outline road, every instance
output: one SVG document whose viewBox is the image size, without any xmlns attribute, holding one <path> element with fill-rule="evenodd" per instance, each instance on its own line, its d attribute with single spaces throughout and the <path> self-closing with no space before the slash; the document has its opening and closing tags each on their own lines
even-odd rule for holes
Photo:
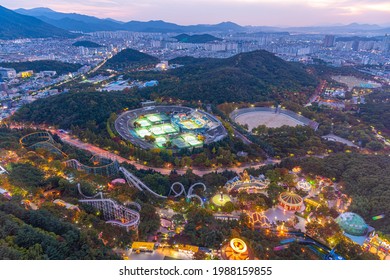
<svg viewBox="0 0 390 280">
<path fill-rule="evenodd" d="M 244 144 L 249 145 L 254 143 L 250 141 L 247 137 L 240 133 L 237 129 L 233 127 L 234 133 L 235 136 L 243 141 Z"/>
<path fill-rule="evenodd" d="M 309 106 L 318 99 L 320 95 L 323 91 L 327 84 L 327 81 L 325 80 L 321 80 L 321 82 L 320 82 L 312 96 L 310 97 L 309 102 L 304 106 Z"/>
<path fill-rule="evenodd" d="M 70 135 L 59 130 L 47 127 L 43 125 L 36 125 L 33 127 L 28 127 L 37 129 L 50 131 L 53 135 L 57 134 L 63 142 L 73 146 L 79 149 L 88 151 L 94 155 L 99 154 L 111 159 L 116 160 L 120 163 L 126 163 L 134 165 L 137 169 L 142 170 L 153 170 L 162 174 L 168 175 L 172 172 L 173 168 L 163 168 L 147 166 L 139 163 L 133 160 L 130 160 L 111 152 L 101 148 L 89 143 L 86 143 Z M 247 168 L 259 168 L 265 165 L 270 164 L 276 164 L 280 163 L 280 160 L 268 159 L 261 163 L 249 164 L 238 167 L 213 168 L 203 169 L 195 168 L 191 168 L 193 173 L 199 176 L 202 176 L 209 173 L 214 172 L 232 171 L 237 173 L 241 173 Z M 9 126 L 14 129 L 20 129 L 26 127 L 23 125 L 17 124 L 13 124 Z M 189 168 L 183 168 L 181 169 L 175 169 L 178 174 L 185 174 Z"/>
<path fill-rule="evenodd" d="M 147 170 L 151 169 L 155 171 L 165 175 L 169 175 L 173 169 L 168 168 L 164 168 L 152 167 L 140 164 L 135 161 L 127 159 L 116 154 L 103 149 L 89 143 L 85 143 L 78 139 L 74 138 L 67 134 L 51 128 L 50 132 L 53 134 L 57 134 L 61 139 L 64 142 L 80 149 L 86 150 L 94 154 L 99 154 L 104 155 L 112 159 L 116 160 L 120 163 L 128 163 L 134 165 L 138 169 L 143 170 Z M 193 168 L 192 171 L 195 175 L 201 176 L 213 172 L 222 172 L 226 170 L 234 172 L 239 173 L 243 172 L 246 168 L 259 168 L 267 164 L 276 164 L 280 162 L 279 160 L 267 160 L 269 161 L 250 165 L 244 165 L 239 167 L 219 168 L 201 169 Z M 184 169 L 176 169 L 178 174 L 185 174 L 188 169 L 182 168 Z"/>
</svg>

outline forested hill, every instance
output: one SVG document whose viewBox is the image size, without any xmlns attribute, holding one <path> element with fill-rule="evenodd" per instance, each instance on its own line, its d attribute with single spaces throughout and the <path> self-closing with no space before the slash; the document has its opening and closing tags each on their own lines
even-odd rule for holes
<svg viewBox="0 0 390 280">
<path fill-rule="evenodd" d="M 167 96 L 187 100 L 201 100 L 204 102 L 212 102 L 216 103 L 245 101 L 250 102 L 272 100 L 283 100 L 288 99 L 301 100 L 305 100 L 308 94 L 308 88 L 314 88 L 317 84 L 317 79 L 313 76 L 307 73 L 303 65 L 296 63 L 287 62 L 266 51 L 259 50 L 247 53 L 242 53 L 226 59 L 205 58 L 197 59 L 188 57 L 171 60 L 170 63 L 177 63 L 185 66 L 167 72 L 171 76 L 167 79 L 161 81 L 157 94 L 161 96 Z"/>
<path fill-rule="evenodd" d="M 222 39 L 216 37 L 209 34 L 191 35 L 185 34 L 181 34 L 179 35 L 172 38 L 174 38 L 183 43 L 195 43 L 193 44 L 206 43 L 216 41 L 222 41 Z"/>
<path fill-rule="evenodd" d="M 83 41 L 78 41 L 72 44 L 74 46 L 78 47 L 95 48 L 99 48 L 103 47 L 103 46 L 97 43 L 90 41 L 85 40 Z"/>
<path fill-rule="evenodd" d="M 32 103 L 26 105 L 16 112 L 13 118 L 17 121 L 26 122 L 47 123 L 57 125 L 62 128 L 68 129 L 72 126 L 79 126 L 84 128 L 89 126 L 95 128 L 105 128 L 105 122 L 109 117 L 111 112 L 117 112 L 122 110 L 127 107 L 132 108 L 138 106 L 139 100 L 136 96 L 127 94 L 107 93 L 95 92 L 97 93 L 71 93 L 58 95 L 38 100 Z"/>
<path fill-rule="evenodd" d="M 159 59 L 155 57 L 138 51 L 133 49 L 125 49 L 120 52 L 107 61 L 104 68 L 110 68 L 116 70 L 126 70 L 132 68 L 154 64 L 158 63 Z"/>
</svg>

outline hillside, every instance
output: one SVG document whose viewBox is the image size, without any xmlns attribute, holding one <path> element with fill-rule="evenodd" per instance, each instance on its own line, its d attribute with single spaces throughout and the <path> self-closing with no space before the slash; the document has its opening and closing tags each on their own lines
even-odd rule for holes
<svg viewBox="0 0 390 280">
<path fill-rule="evenodd" d="M 111 112 L 117 112 L 126 107 L 131 108 L 139 105 L 139 101 L 136 97 L 126 94 L 104 93 L 97 92 L 95 93 L 71 93 L 58 95 L 44 99 L 40 99 L 32 103 L 26 105 L 16 112 L 13 118 L 18 121 L 22 121 L 53 124 L 65 129 L 69 129 L 72 125 L 84 128 L 89 127 L 92 129 L 100 127 L 105 129 L 105 123 L 109 117 Z"/>
<path fill-rule="evenodd" d="M 89 41 L 78 41 L 74 43 L 71 45 L 78 47 L 95 48 L 99 48 L 103 47 L 103 46 L 97 43 Z"/>
<path fill-rule="evenodd" d="M 67 31 L 51 25 L 31 16 L 22 15 L 0 6 L 0 39 L 7 40 L 11 39 L 26 38 L 31 38 L 64 37 L 77 37 L 74 35 Z"/>
<path fill-rule="evenodd" d="M 162 79 L 157 90 L 157 95 L 173 97 L 186 100 L 201 100 L 204 102 L 213 102 L 218 103 L 244 101 L 250 102 L 271 100 L 300 99 L 306 96 L 306 89 L 317 86 L 317 81 L 315 77 L 307 73 L 302 64 L 290 63 L 285 61 L 266 51 L 253 51 L 255 52 L 244 53 L 225 59 L 196 59 L 187 57 L 175 59 L 169 63 L 178 63 L 186 66 L 174 70 L 168 71 L 166 79 Z M 303 92 L 303 94 L 294 95 L 295 92 Z"/>
<path fill-rule="evenodd" d="M 341 182 L 347 194 L 352 196 L 352 203 L 349 210 L 362 216 L 368 224 L 378 230 L 388 234 L 390 233 L 390 223 L 388 218 L 390 214 L 390 209 L 388 206 L 390 202 L 390 194 L 389 190 L 390 182 L 390 158 L 387 156 L 363 155 L 357 154 L 345 154 L 341 153 L 332 155 L 323 159 L 311 157 L 295 162 L 293 166 L 300 165 L 305 172 L 319 175 L 331 178 Z M 374 221 L 372 217 L 380 214 L 384 214 L 386 218 Z"/>
<path fill-rule="evenodd" d="M 173 37 L 174 38 L 183 43 L 192 43 L 196 44 L 197 43 L 206 43 L 216 41 L 222 41 L 222 39 L 216 37 L 209 34 L 193 35 L 184 34 L 180 34 L 180 35 Z"/>
<path fill-rule="evenodd" d="M 159 59 L 155 57 L 138 51 L 133 49 L 124 49 L 106 62 L 105 67 L 106 69 L 125 70 L 132 68 L 154 64 L 158 63 Z"/>
<path fill-rule="evenodd" d="M 31 70 L 35 72 L 46 71 L 56 71 L 58 75 L 65 74 L 71 72 L 75 72 L 83 66 L 79 64 L 66 63 L 58 61 L 50 60 L 39 60 L 41 61 L 23 62 L 0 63 L 0 67 L 10 68 L 14 68 L 17 72 Z"/>
</svg>

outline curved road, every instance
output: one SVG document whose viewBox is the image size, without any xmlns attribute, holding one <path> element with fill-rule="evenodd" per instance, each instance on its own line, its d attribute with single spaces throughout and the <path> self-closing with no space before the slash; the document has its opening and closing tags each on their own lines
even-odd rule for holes
<svg viewBox="0 0 390 280">
<path fill-rule="evenodd" d="M 140 164 L 135 161 L 127 159 L 108 151 L 88 143 L 85 143 L 78 139 L 70 137 L 70 136 L 57 130 L 50 130 L 53 134 L 57 134 L 61 139 L 64 142 L 80 149 L 86 150 L 94 154 L 98 154 L 105 155 L 110 158 L 116 160 L 121 163 L 125 162 L 134 165 L 137 169 L 146 170 L 151 169 L 162 174 L 167 175 L 171 173 L 172 169 L 166 168 L 161 168 L 148 166 Z M 240 173 L 244 171 L 244 169 L 252 167 L 253 168 L 258 168 L 267 164 L 276 164 L 280 162 L 279 160 L 274 160 L 252 165 L 247 165 L 239 167 L 221 168 L 200 169 L 194 168 L 192 170 L 193 173 L 200 176 L 213 172 L 222 172 L 225 170 L 233 171 L 237 173 Z M 185 174 L 188 169 L 176 169 L 178 174 Z"/>
<path fill-rule="evenodd" d="M 54 129 L 50 129 L 46 126 L 42 125 L 37 125 L 31 128 L 46 130 L 49 130 L 52 134 L 56 134 L 60 137 L 62 141 L 68 144 L 76 147 L 80 149 L 86 150 L 90 152 L 94 155 L 98 154 L 103 155 L 114 160 L 116 160 L 120 163 L 128 163 L 134 165 L 137 169 L 142 170 L 150 170 L 150 169 L 165 175 L 169 175 L 173 169 L 167 168 L 161 168 L 148 166 L 140 164 L 135 161 L 127 159 L 116 154 L 108 151 L 96 146 L 89 143 L 85 143 L 80 140 L 58 130 Z M 267 159 L 269 160 L 261 163 L 250 165 L 244 165 L 240 167 L 213 168 L 205 169 L 192 168 L 192 172 L 197 175 L 200 176 L 213 172 L 222 172 L 226 170 L 231 171 L 238 173 L 242 172 L 247 168 L 258 168 L 265 165 L 270 164 L 275 164 L 280 163 L 280 160 Z M 187 168 L 181 169 L 175 169 L 179 175 L 186 174 Z M 12 128 L 19 129 L 25 126 L 18 124 L 14 124 L 9 126 Z"/>
</svg>

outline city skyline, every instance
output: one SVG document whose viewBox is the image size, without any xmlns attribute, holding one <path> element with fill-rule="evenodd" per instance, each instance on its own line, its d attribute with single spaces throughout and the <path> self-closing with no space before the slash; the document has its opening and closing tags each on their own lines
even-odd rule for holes
<svg viewBox="0 0 390 280">
<path fill-rule="evenodd" d="M 370 24 L 390 25 L 388 17 L 390 10 L 390 2 L 385 0 L 345 0 L 341 1 L 331 0 L 316 0 L 312 1 L 300 0 L 286 0 L 275 3 L 270 0 L 216 0 L 212 1 L 198 0 L 181 1 L 173 0 L 134 0 L 130 3 L 126 0 L 88 0 L 84 1 L 74 0 L 63 0 L 49 1 L 35 0 L 27 2 L 19 0 L 4 0 L 1 4 L 10 9 L 46 7 L 59 12 L 85 14 L 102 18 L 111 18 L 122 21 L 141 20 L 139 21 L 162 20 L 187 25 L 200 23 L 211 24 L 226 21 L 232 21 L 241 25 L 251 25 L 255 26 L 268 25 L 285 27 L 290 26 L 306 26 L 342 24 L 348 24 L 354 22 Z M 191 15 L 186 12 L 191 10 Z"/>
</svg>

